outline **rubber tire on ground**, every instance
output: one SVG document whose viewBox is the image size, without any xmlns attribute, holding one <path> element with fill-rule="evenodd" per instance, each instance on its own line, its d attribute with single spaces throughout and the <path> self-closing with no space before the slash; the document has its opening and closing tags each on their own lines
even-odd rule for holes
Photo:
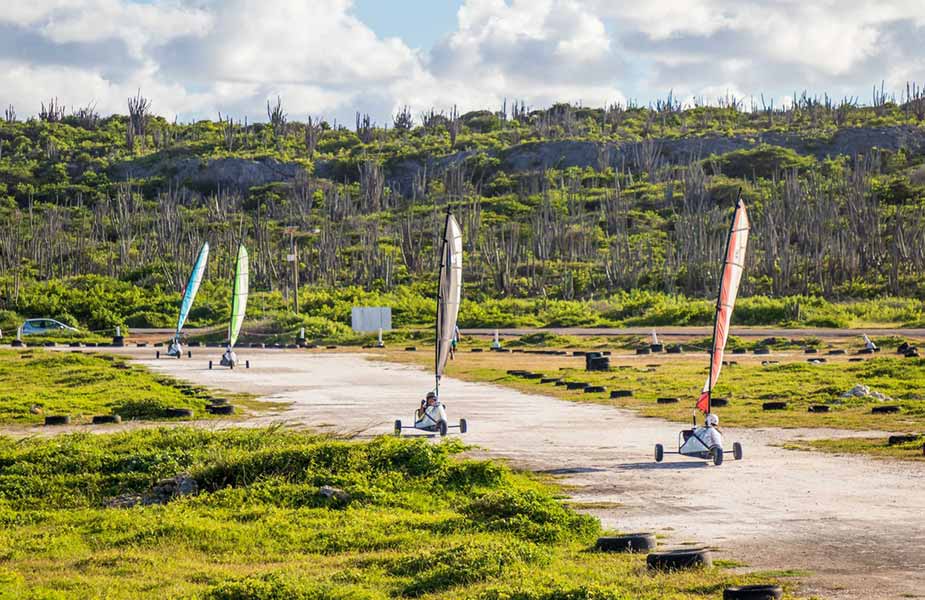
<svg viewBox="0 0 925 600">
<path fill-rule="evenodd" d="M 656 462 L 659 463 L 664 459 L 664 448 L 662 444 L 656 444 L 655 447 L 654 457 Z"/>
<path fill-rule="evenodd" d="M 596 542 L 595 546 L 595 550 L 602 552 L 631 552 L 650 551 L 655 549 L 657 545 L 656 536 L 650 533 L 640 533 L 627 535 L 599 537 Z"/>
<path fill-rule="evenodd" d="M 723 600 L 780 600 L 782 597 L 782 588 L 778 585 L 749 585 L 747 586 L 739 586 L 726 588 L 723 593 Z"/>
<path fill-rule="evenodd" d="M 808 408 L 808 412 L 813 413 L 826 413 L 830 412 L 830 406 L 826 405 L 810 405 Z"/>
<path fill-rule="evenodd" d="M 49 415 L 45 417 L 44 422 L 45 425 L 69 425 L 71 420 L 69 415 Z"/>
<path fill-rule="evenodd" d="M 729 405 L 728 399 L 724 398 L 711 398 L 711 406 L 716 407 L 725 407 Z"/>
<path fill-rule="evenodd" d="M 459 430 L 461 434 L 465 434 L 467 431 L 467 420 L 464 418 L 459 420 Z"/>
<path fill-rule="evenodd" d="M 743 456 L 743 450 L 742 445 L 738 442 L 733 443 L 733 455 L 735 460 L 742 460 Z"/>
<path fill-rule="evenodd" d="M 715 466 L 720 466 L 723 464 L 724 456 L 724 452 L 722 448 L 714 448 L 713 453 L 713 462 Z"/>
<path fill-rule="evenodd" d="M 685 549 L 651 553 L 647 557 L 647 567 L 654 570 L 670 571 L 712 566 L 712 557 L 709 549 Z"/>
<path fill-rule="evenodd" d="M 122 422 L 121 416 L 114 414 L 110 415 L 96 415 L 92 417 L 92 424 L 116 424 Z"/>
<path fill-rule="evenodd" d="M 395 435 L 400 437 L 402 432 L 402 424 L 401 420 L 395 420 L 394 425 L 394 433 Z"/>
<path fill-rule="evenodd" d="M 632 397 L 633 393 L 631 390 L 612 390 L 610 396 L 611 398 Z"/>
<path fill-rule="evenodd" d="M 221 404 L 217 405 L 213 404 L 206 406 L 207 410 L 210 414 L 221 415 L 229 415 L 234 414 L 234 409 L 233 405 L 227 404 Z"/>
<path fill-rule="evenodd" d="M 884 406 L 876 406 L 871 409 L 871 414 L 894 414 L 900 412 L 900 407 L 895 405 L 888 405 Z"/>
<path fill-rule="evenodd" d="M 904 434 L 900 435 L 893 435 L 889 436 L 888 441 L 888 445 L 891 446 L 898 445 L 911 442 L 915 442 L 922 437 L 920 435 L 912 434 Z"/>
<path fill-rule="evenodd" d="M 679 398 L 659 397 L 661 398 L 657 398 L 657 404 L 674 404 L 679 402 Z"/>
<path fill-rule="evenodd" d="M 188 350 L 187 353 L 188 358 L 192 358 L 192 354 L 191 350 Z"/>
<path fill-rule="evenodd" d="M 448 431 L 448 427 L 446 422 L 441 420 L 438 424 L 438 430 L 441 437 L 445 437 L 446 436 Z"/>
<path fill-rule="evenodd" d="M 192 409 L 180 408 L 169 408 L 164 411 L 164 416 L 170 418 L 193 418 L 193 413 Z"/>
<path fill-rule="evenodd" d="M 785 410 L 787 407 L 787 402 L 779 401 L 775 401 L 771 402 L 766 402 L 762 404 L 762 409 L 766 411 L 771 410 Z"/>
</svg>

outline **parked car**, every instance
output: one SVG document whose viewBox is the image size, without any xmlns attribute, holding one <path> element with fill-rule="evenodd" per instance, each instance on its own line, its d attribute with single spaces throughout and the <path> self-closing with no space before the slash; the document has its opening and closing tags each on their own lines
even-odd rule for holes
<svg viewBox="0 0 925 600">
<path fill-rule="evenodd" d="M 27 319 L 22 325 L 21 329 L 23 335 L 30 335 L 52 333 L 77 332 L 76 328 L 67 325 L 53 319 L 43 318 L 37 318 L 33 319 Z"/>
</svg>

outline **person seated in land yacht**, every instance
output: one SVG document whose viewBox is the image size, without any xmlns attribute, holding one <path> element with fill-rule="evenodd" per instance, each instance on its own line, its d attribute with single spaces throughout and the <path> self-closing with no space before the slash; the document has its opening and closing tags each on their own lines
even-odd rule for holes
<svg viewBox="0 0 925 600">
<path fill-rule="evenodd" d="M 695 429 L 694 433 L 698 439 L 711 450 L 715 448 L 723 449 L 723 440 L 721 432 L 718 427 L 719 419 L 716 414 L 710 413 L 706 417 L 704 426 Z"/>
<path fill-rule="evenodd" d="M 435 405 L 437 398 L 435 392 L 431 391 L 427 393 L 427 394 L 424 400 L 421 401 L 421 405 L 417 412 L 417 419 L 423 418 L 426 409 L 430 407 Z"/>
</svg>

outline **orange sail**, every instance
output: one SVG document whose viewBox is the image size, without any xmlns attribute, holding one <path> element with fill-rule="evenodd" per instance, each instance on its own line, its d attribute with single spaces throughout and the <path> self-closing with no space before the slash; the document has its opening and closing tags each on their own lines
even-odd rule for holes
<svg viewBox="0 0 925 600">
<path fill-rule="evenodd" d="M 749 229 L 749 221 L 744 203 L 740 198 L 737 203 L 731 226 L 729 231 L 717 304 L 712 345 L 710 372 L 696 407 L 704 413 L 709 413 L 712 390 L 718 379 L 722 367 L 732 314 L 744 268 Z"/>
</svg>

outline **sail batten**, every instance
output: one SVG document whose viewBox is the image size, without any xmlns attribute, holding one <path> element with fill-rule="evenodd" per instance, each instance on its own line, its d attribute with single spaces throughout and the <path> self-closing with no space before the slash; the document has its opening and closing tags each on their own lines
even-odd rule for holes
<svg viewBox="0 0 925 600">
<path fill-rule="evenodd" d="M 229 346 L 233 347 L 236 343 L 244 320 L 248 296 L 249 278 L 249 268 L 248 253 L 242 243 L 238 249 L 232 293 L 232 307 L 229 328 Z"/>
<path fill-rule="evenodd" d="M 442 246 L 441 263 L 438 280 L 435 361 L 435 375 L 438 386 L 449 356 L 457 321 L 461 295 L 462 279 L 462 235 L 460 226 L 452 214 L 447 214 Z"/>
<path fill-rule="evenodd" d="M 201 248 L 196 261 L 188 279 L 181 305 L 175 332 L 175 338 L 179 338 L 181 332 L 200 286 L 205 268 L 207 263 L 209 251 L 209 245 L 206 241 Z"/>
<path fill-rule="evenodd" d="M 749 223 L 745 203 L 739 198 L 728 234 L 724 258 L 723 271 L 717 301 L 712 344 L 710 371 L 696 407 L 704 413 L 710 413 L 712 390 L 718 380 L 721 370 L 733 311 L 744 268 L 749 229 Z"/>
</svg>

